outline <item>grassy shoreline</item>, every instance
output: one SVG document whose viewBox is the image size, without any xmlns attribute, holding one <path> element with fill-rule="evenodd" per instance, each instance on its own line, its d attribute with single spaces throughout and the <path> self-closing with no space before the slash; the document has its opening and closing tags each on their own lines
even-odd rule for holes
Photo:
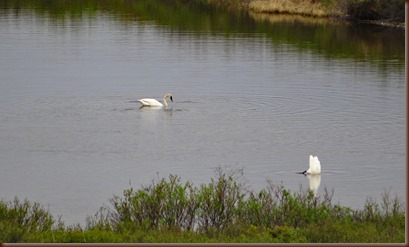
<svg viewBox="0 0 409 247">
<path fill-rule="evenodd" d="M 347 21 L 351 22 L 366 23 L 399 28 L 405 28 L 405 0 L 207 0 L 208 4 L 216 6 L 233 7 L 239 8 L 254 13 L 273 14 L 280 14 L 299 15 L 313 17 L 334 19 Z"/>
<path fill-rule="evenodd" d="M 266 188 L 256 192 L 248 189 L 242 181 L 242 170 L 224 171 L 219 168 L 210 183 L 195 186 L 190 182 L 181 182 L 181 178 L 175 175 L 155 180 L 150 184 L 137 189 L 125 189 L 122 196 L 114 196 L 110 201 L 113 207 L 103 207 L 93 216 L 87 217 L 85 228 L 79 225 L 65 226 L 61 220 L 57 220 L 39 204 L 16 199 L 11 202 L 0 201 L 0 242 L 82 243 L 93 242 L 107 242 L 111 243 L 130 242 L 148 243 L 153 242 L 179 243 L 183 242 L 198 243 L 221 242 L 250 243 L 262 242 L 267 243 L 333 243 L 344 242 L 367 243 L 371 242 L 388 243 L 405 243 L 405 207 L 397 197 L 393 198 L 385 191 L 381 197 L 381 204 L 369 198 L 361 210 L 354 210 L 331 202 L 332 194 L 325 190 L 321 196 L 314 196 L 310 190 L 301 190 L 297 193 L 290 192 L 282 186 L 268 182 Z"/>
</svg>

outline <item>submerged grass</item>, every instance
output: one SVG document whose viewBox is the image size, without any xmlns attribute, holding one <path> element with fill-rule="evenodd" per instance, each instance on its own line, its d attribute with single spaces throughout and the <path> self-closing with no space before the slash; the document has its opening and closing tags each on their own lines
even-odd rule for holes
<svg viewBox="0 0 409 247">
<path fill-rule="evenodd" d="M 381 203 L 369 198 L 366 202 L 362 210 L 354 210 L 331 202 L 333 192 L 326 191 L 322 196 L 316 196 L 310 191 L 301 189 L 296 193 L 290 192 L 281 185 L 276 185 L 269 181 L 265 189 L 255 192 L 247 189 L 241 178 L 243 174 L 241 170 L 225 171 L 218 167 L 215 178 L 208 183 L 196 187 L 190 182 L 181 182 L 181 178 L 174 175 L 154 181 L 149 185 L 136 190 L 132 188 L 125 190 L 122 196 L 114 196 L 111 200 L 112 207 L 103 207 L 93 216 L 88 217 L 84 228 L 79 225 L 66 227 L 60 220 L 56 220 L 38 204 L 27 201 L 21 202 L 17 199 L 12 202 L 0 202 L 0 242 L 55 242 L 59 243 L 78 242 L 167 242 L 171 243 L 186 242 L 246 242 L 295 243 L 318 242 L 332 243 L 343 242 L 364 242 L 403 243 L 405 239 L 405 211 L 403 203 L 396 197 L 392 198 L 387 190 L 383 193 Z"/>
</svg>

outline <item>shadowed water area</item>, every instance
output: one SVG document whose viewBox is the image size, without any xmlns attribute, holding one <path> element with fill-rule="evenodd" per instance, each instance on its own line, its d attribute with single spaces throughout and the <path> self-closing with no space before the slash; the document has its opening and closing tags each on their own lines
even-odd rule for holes
<svg viewBox="0 0 409 247">
<path fill-rule="evenodd" d="M 232 13 L 207 7 L 155 1 L 61 1 L 1 1 L 0 10 L 0 199 L 11 200 L 16 196 L 38 202 L 47 207 L 53 215 L 61 215 L 66 224 L 83 223 L 87 215 L 92 215 L 114 195 L 120 195 L 124 189 L 148 184 L 155 178 L 176 174 L 196 185 L 209 182 L 216 167 L 242 168 L 248 188 L 258 190 L 265 187 L 267 178 L 293 191 L 311 186 L 308 178 L 296 173 L 308 169 L 309 154 L 318 155 L 322 167 L 317 194 L 322 194 L 325 188 L 334 191 L 333 202 L 354 208 L 362 208 L 367 197 L 378 198 L 385 189 L 405 201 L 405 133 L 404 30 L 297 17 Z M 174 102 L 161 109 L 140 108 L 137 98 L 151 97 L 162 101 L 164 93 L 172 93 Z"/>
</svg>

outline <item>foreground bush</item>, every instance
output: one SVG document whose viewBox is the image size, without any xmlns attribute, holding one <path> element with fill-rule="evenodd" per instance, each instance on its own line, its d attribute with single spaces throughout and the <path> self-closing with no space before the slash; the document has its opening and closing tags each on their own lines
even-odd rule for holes
<svg viewBox="0 0 409 247">
<path fill-rule="evenodd" d="M 22 202 L 16 198 L 11 202 L 0 202 L 0 242 L 12 242 L 35 241 L 37 235 L 51 230 L 52 227 L 55 222 L 53 217 L 37 203 L 32 203 L 27 200 Z"/>
<path fill-rule="evenodd" d="M 226 172 L 218 167 L 215 177 L 208 183 L 196 187 L 190 182 L 181 182 L 181 178 L 174 175 L 154 181 L 149 185 L 136 190 L 132 188 L 125 190 L 122 196 L 114 196 L 111 200 L 112 208 L 102 207 L 93 217 L 88 217 L 86 227 L 76 226 L 66 227 L 59 221 L 57 226 L 52 216 L 37 204 L 26 201 L 22 203 L 17 200 L 11 203 L 0 203 L 0 242 L 7 242 L 269 242 L 283 243 L 326 242 L 330 243 L 341 242 L 405 242 L 405 213 L 403 205 L 398 198 L 391 198 L 388 192 L 383 192 L 381 203 L 369 198 L 361 211 L 331 203 L 332 193 L 325 191 L 322 196 L 315 196 L 311 191 L 302 189 L 297 193 L 290 192 L 282 186 L 268 182 L 266 188 L 256 192 L 247 189 L 241 178 L 243 174 L 240 169 Z"/>
</svg>

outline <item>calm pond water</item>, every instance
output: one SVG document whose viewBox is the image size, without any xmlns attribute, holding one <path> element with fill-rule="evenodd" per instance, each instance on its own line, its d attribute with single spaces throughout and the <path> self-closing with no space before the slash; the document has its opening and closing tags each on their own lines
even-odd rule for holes
<svg viewBox="0 0 409 247">
<path fill-rule="evenodd" d="M 254 190 L 265 188 L 267 178 L 294 191 L 310 187 L 308 178 L 295 173 L 307 169 L 309 154 L 317 155 L 321 161 L 322 173 L 317 193 L 334 190 L 333 201 L 354 208 L 362 208 L 368 196 L 378 200 L 385 190 L 405 200 L 406 189 L 404 46 L 404 31 L 370 26 L 358 26 L 292 17 L 250 16 L 161 4 L 154 5 L 155 1 L 136 1 L 131 5 L 100 6 L 98 1 L 84 1 L 78 6 L 43 6 L 41 1 L 22 1 L 22 6 L 0 5 L 0 199 L 11 200 L 16 196 L 41 203 L 55 216 L 60 215 L 66 224 L 84 223 L 86 216 L 92 215 L 115 195 L 121 195 L 124 189 L 148 184 L 155 178 L 176 174 L 198 186 L 214 177 L 214 168 L 219 167 L 243 169 L 245 182 Z M 172 93 L 174 101 L 165 109 L 139 108 L 138 98 L 147 97 L 161 99 L 165 93 Z"/>
</svg>

